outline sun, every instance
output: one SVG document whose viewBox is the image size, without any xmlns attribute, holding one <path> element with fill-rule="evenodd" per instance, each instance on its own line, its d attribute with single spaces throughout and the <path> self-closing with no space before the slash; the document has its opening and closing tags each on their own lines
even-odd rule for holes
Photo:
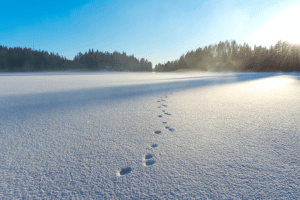
<svg viewBox="0 0 300 200">
<path fill-rule="evenodd" d="M 275 36 L 282 40 L 286 40 L 293 43 L 300 43 L 300 28 L 299 23 L 300 15 L 299 8 L 300 10 L 300 5 L 293 7 L 286 10 L 276 15 L 272 21 L 273 31 L 274 29 Z"/>
<path fill-rule="evenodd" d="M 300 11 L 300 3 L 299 5 L 291 7 L 273 15 L 269 20 L 267 20 L 261 28 L 250 35 L 249 39 L 250 43 L 251 41 L 257 44 L 263 44 L 267 43 L 272 44 L 274 45 L 277 41 L 281 40 L 284 41 L 286 40 L 291 43 L 296 44 L 300 44 L 300 27 L 299 23 L 300 15 L 299 9 Z"/>
</svg>

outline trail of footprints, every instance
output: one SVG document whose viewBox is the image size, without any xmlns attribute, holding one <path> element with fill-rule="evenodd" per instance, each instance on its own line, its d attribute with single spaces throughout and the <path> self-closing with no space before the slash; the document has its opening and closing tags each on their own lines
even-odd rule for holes
<svg viewBox="0 0 300 200">
<path fill-rule="evenodd" d="M 165 110 L 168 106 L 165 99 L 169 97 L 166 94 L 164 97 L 160 97 L 160 100 L 157 101 L 159 104 L 158 108 L 163 110 L 160 111 L 164 114 L 160 114 L 159 113 L 158 118 L 164 118 L 162 117 L 172 115 Z M 152 154 L 147 154 L 143 157 L 142 162 L 143 160 L 142 164 L 145 166 L 150 166 L 155 164 L 156 162 L 154 159 L 154 155 Z M 122 168 L 119 172 L 120 175 L 123 176 L 128 174 L 132 172 L 132 169 L 129 167 L 125 167 L 127 168 Z M 167 121 L 162 121 L 162 125 L 163 124 L 167 126 L 164 127 L 163 129 L 172 132 L 176 130 L 167 125 Z M 162 134 L 163 132 L 163 130 L 155 130 L 154 133 L 156 135 Z M 149 147 L 154 148 L 158 147 L 158 144 L 153 144 Z"/>
</svg>

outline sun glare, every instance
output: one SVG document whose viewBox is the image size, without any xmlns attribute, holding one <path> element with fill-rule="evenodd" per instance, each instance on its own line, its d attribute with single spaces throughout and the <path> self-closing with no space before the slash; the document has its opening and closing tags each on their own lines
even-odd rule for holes
<svg viewBox="0 0 300 200">
<path fill-rule="evenodd" d="M 273 77 L 262 79 L 257 81 L 257 83 L 260 87 L 271 88 L 269 87 L 273 88 L 271 87 L 277 88 L 283 85 L 288 83 L 289 82 L 293 80 L 287 77 L 283 77 L 279 76 L 280 77 L 276 76 L 278 77 Z"/>
<path fill-rule="evenodd" d="M 294 44 L 300 44 L 300 28 L 299 24 L 300 14 L 299 9 L 300 11 L 300 4 L 292 7 L 275 14 L 272 18 L 265 23 L 263 27 L 254 33 L 248 38 L 249 42 L 253 42 L 255 44 L 263 44 L 267 43 L 272 44 L 274 45 L 277 41 L 281 40 L 284 41 L 286 40 Z"/>
<path fill-rule="evenodd" d="M 283 11 L 274 16 L 274 17 L 271 21 L 268 27 L 272 30 L 272 33 L 270 33 L 270 37 L 275 37 L 282 40 L 287 40 L 293 43 L 299 43 L 300 41 L 300 25 L 299 27 L 300 12 L 299 14 L 300 5 L 293 7 Z"/>
</svg>

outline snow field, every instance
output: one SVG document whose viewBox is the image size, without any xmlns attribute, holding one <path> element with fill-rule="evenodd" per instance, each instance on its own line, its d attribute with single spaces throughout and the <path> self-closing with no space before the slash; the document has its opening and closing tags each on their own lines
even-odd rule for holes
<svg viewBox="0 0 300 200">
<path fill-rule="evenodd" d="M 142 74 L 134 73 L 114 74 L 74 74 L 40 74 L 33 76 L 14 75 L 1 80 L 17 93 L 12 93 L 5 87 L 1 87 L 0 152 L 0 197 L 4 199 L 21 198 L 60 198 L 137 199 L 141 198 L 168 199 L 275 199 L 283 198 L 294 199 L 299 196 L 299 130 L 299 76 L 270 73 L 247 74 L 243 73 L 197 74 L 193 73 L 179 74 L 174 73 Z M 36 77 L 44 83 L 33 88 Z M 73 83 L 77 81 L 81 82 L 81 87 L 77 91 Z M 24 83 L 13 84 L 21 76 Z"/>
</svg>

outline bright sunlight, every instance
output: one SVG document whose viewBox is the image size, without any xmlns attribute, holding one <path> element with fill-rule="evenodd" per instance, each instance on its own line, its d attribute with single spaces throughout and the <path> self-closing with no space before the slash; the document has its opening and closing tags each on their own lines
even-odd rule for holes
<svg viewBox="0 0 300 200">
<path fill-rule="evenodd" d="M 275 44 L 276 42 L 280 40 L 284 41 L 286 40 L 294 44 L 300 44 L 300 28 L 298 20 L 300 17 L 300 12 L 299 14 L 300 7 L 300 3 L 299 5 L 291 7 L 280 12 L 275 14 L 271 19 L 267 20 L 265 24 L 259 29 L 250 35 L 247 39 L 248 42 L 252 44 L 257 44 L 266 45 L 271 43 Z"/>
<path fill-rule="evenodd" d="M 266 26 L 264 29 L 269 33 L 268 35 L 276 40 L 287 40 L 295 44 L 300 42 L 300 25 L 299 27 L 300 12 L 299 14 L 300 5 L 298 5 L 283 11 L 275 15 Z"/>
</svg>

